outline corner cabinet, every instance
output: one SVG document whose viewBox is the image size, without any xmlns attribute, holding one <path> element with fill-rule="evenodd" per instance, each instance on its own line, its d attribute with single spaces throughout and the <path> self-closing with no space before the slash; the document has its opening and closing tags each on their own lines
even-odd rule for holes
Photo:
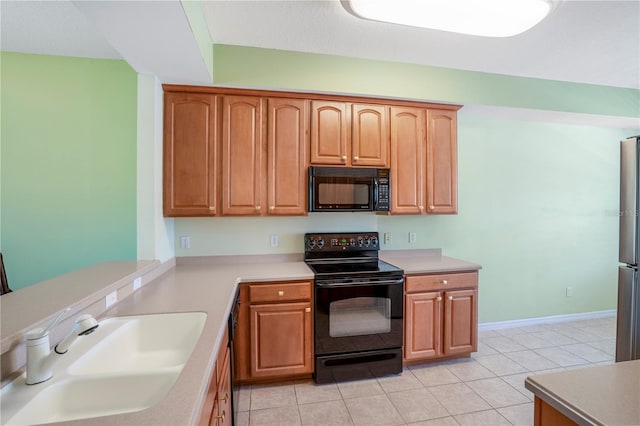
<svg viewBox="0 0 640 426">
<path fill-rule="evenodd" d="M 405 323 L 404 362 L 422 361 L 451 356 L 467 355 L 477 350 L 477 308 L 478 272 L 463 272 L 461 273 L 412 275 L 406 277 L 405 286 Z"/>
<path fill-rule="evenodd" d="M 391 106 L 390 116 L 392 187 L 391 214 L 457 214 L 457 111 Z"/>
<path fill-rule="evenodd" d="M 239 293 L 240 307 L 235 343 L 235 380 L 246 383 L 294 377 L 310 377 L 313 371 L 313 342 L 312 283 L 308 281 L 290 282 L 248 283 L 241 284 Z"/>
</svg>

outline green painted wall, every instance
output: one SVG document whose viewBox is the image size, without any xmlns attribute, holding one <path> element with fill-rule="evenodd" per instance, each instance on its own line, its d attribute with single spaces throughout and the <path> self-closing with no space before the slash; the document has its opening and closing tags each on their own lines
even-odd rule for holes
<svg viewBox="0 0 640 426">
<path fill-rule="evenodd" d="M 452 103 L 475 104 L 630 117 L 640 118 L 640 90 L 527 78 L 409 64 L 359 59 L 339 56 L 225 45 L 214 45 L 214 78 L 215 84 L 316 91 L 336 92 L 439 101 Z"/>
<path fill-rule="evenodd" d="M 17 289 L 100 261 L 119 259 L 136 259 L 136 73 L 123 61 L 60 57 L 1 52 L 1 139 L 2 147 L 1 170 L 1 217 L 2 222 L 1 244 L 11 288 Z"/>
</svg>

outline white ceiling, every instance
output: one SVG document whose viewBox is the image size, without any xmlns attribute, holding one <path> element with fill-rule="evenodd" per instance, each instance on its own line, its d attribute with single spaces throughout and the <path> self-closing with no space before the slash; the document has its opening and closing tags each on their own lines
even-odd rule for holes
<svg viewBox="0 0 640 426">
<path fill-rule="evenodd" d="M 546 20 L 526 33 L 509 38 L 484 38 L 361 20 L 348 13 L 337 0 L 316 1 L 308 0 L 282 1 L 202 0 L 203 8 L 213 42 L 403 62 L 512 75 L 640 89 L 640 1 L 591 0 L 587 1 L 563 0 Z M 56 1 L 0 0 L 1 32 L 0 47 L 6 51 L 101 58 L 124 58 L 139 72 L 156 74 L 162 82 L 207 84 L 207 71 L 181 5 L 178 0 L 142 1 L 60 0 Z"/>
</svg>

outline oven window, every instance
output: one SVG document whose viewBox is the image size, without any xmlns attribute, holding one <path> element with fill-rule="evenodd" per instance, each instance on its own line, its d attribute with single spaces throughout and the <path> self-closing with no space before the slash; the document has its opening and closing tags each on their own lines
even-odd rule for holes
<svg viewBox="0 0 640 426">
<path fill-rule="evenodd" d="M 380 297 L 356 297 L 332 302 L 330 303 L 329 322 L 329 333 L 331 337 L 341 337 L 373 334 L 388 333 L 391 331 L 391 299 Z"/>
<path fill-rule="evenodd" d="M 329 182 L 319 182 L 318 187 L 317 201 L 321 205 L 348 206 L 353 206 L 368 205 L 369 201 L 369 185 L 365 183 L 351 183 Z"/>
</svg>

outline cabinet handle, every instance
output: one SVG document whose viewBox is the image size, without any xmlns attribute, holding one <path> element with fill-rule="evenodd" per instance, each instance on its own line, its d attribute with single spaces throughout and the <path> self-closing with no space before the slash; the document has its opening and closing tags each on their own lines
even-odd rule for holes
<svg viewBox="0 0 640 426">
<path fill-rule="evenodd" d="M 353 159 L 354 162 L 356 162 L 360 159 L 359 158 L 358 156 L 354 156 Z"/>
<path fill-rule="evenodd" d="M 282 297 L 283 295 L 284 297 L 284 291 L 278 291 L 278 296 Z"/>
<path fill-rule="evenodd" d="M 222 398 L 222 401 L 226 404 L 229 398 L 229 394 L 227 393 L 226 392 L 224 398 Z"/>
<path fill-rule="evenodd" d="M 344 154 L 341 159 L 342 159 L 343 162 L 345 162 L 347 158 L 346 154 L 345 156 Z"/>
<path fill-rule="evenodd" d="M 429 207 L 430 211 L 432 211 L 436 208 L 435 207 L 434 205 L 430 205 Z"/>
<path fill-rule="evenodd" d="M 221 423 L 224 423 L 224 420 L 226 412 L 224 411 L 223 411 L 221 416 L 215 416 L 216 419 L 220 420 Z"/>
<path fill-rule="evenodd" d="M 420 211 L 422 212 L 424 210 L 424 206 L 420 205 L 419 208 Z"/>
<path fill-rule="evenodd" d="M 439 302 L 442 301 L 442 297 L 440 296 L 439 296 L 435 299 Z"/>
<path fill-rule="evenodd" d="M 269 207 L 269 209 L 272 213 L 275 209 L 275 208 L 273 205 Z"/>
<path fill-rule="evenodd" d="M 453 300 L 453 296 L 448 296 L 448 300 L 451 301 Z"/>
<path fill-rule="evenodd" d="M 305 308 L 305 312 L 307 313 L 311 312 L 311 308 L 310 307 L 306 307 L 308 308 Z"/>
<path fill-rule="evenodd" d="M 448 281 L 446 280 L 442 280 L 442 284 L 445 285 L 449 284 L 448 283 Z"/>
<path fill-rule="evenodd" d="M 259 205 L 255 207 L 258 212 L 261 210 L 261 205 L 260 207 Z"/>
<path fill-rule="evenodd" d="M 209 209 L 211 211 L 215 211 L 215 206 L 210 206 Z"/>
</svg>

